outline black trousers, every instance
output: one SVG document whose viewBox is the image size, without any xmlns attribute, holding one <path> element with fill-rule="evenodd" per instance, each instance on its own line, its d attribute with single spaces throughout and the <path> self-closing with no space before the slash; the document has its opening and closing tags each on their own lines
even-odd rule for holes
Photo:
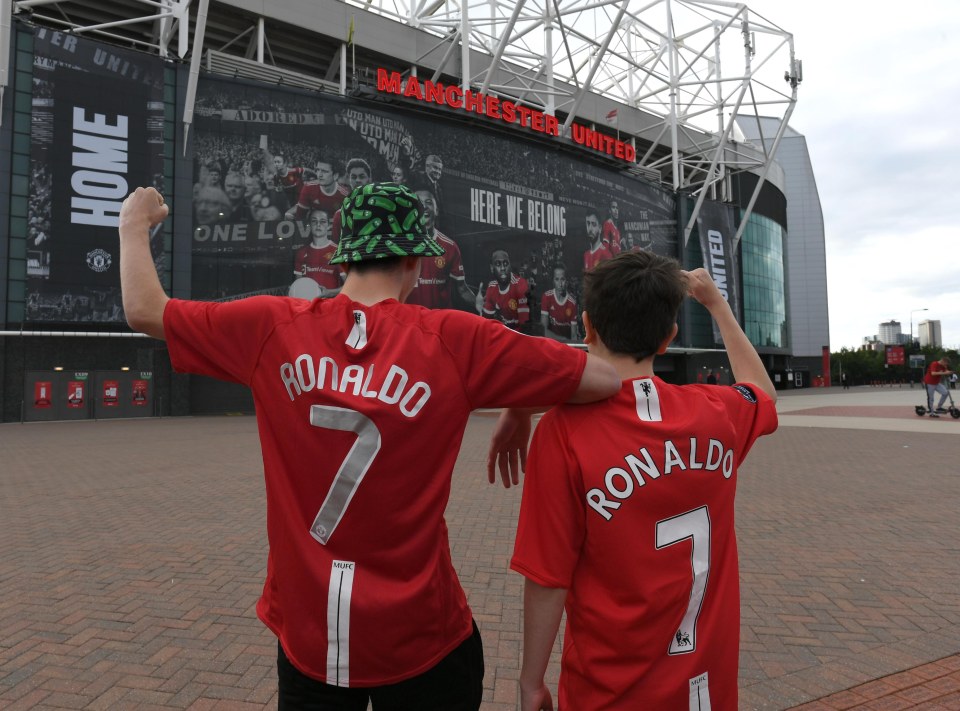
<svg viewBox="0 0 960 711">
<path fill-rule="evenodd" d="M 278 641 L 279 711 L 367 711 L 369 701 L 375 711 L 479 711 L 482 697 L 484 669 L 482 642 L 478 627 L 474 621 L 472 635 L 431 669 L 415 677 L 397 683 L 375 687 L 347 688 L 329 685 L 307 676 L 294 667 Z"/>
</svg>

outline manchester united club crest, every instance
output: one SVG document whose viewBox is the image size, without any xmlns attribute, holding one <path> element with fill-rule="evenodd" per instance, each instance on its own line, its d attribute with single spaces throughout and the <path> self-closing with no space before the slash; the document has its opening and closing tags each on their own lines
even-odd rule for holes
<svg viewBox="0 0 960 711">
<path fill-rule="evenodd" d="M 435 264 L 437 268 L 441 270 L 445 267 L 446 261 L 444 256 L 437 256 L 435 259 Z"/>
<path fill-rule="evenodd" d="M 86 258 L 86 262 L 88 267 L 95 272 L 100 273 L 107 271 L 112 266 L 112 258 L 110 254 L 103 249 L 97 248 L 87 253 Z"/>
<path fill-rule="evenodd" d="M 572 308 L 568 307 L 565 310 L 565 315 L 568 319 L 569 318 L 573 316 L 573 312 Z"/>
<path fill-rule="evenodd" d="M 516 310 L 518 306 L 518 303 L 516 299 L 511 299 L 508 303 L 509 308 L 513 310 Z"/>
</svg>

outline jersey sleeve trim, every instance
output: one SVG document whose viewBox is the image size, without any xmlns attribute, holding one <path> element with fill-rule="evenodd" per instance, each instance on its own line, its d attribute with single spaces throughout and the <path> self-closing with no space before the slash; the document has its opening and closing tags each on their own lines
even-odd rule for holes
<svg viewBox="0 0 960 711">
<path fill-rule="evenodd" d="M 550 576 L 541 574 L 515 557 L 511 559 L 510 566 L 512 570 L 522 575 L 526 578 L 544 587 L 556 589 L 569 589 L 569 582 L 564 582 Z"/>
</svg>

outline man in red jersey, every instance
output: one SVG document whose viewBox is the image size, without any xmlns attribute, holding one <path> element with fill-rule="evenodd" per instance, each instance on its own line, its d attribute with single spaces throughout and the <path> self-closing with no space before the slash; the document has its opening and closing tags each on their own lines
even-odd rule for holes
<svg viewBox="0 0 960 711">
<path fill-rule="evenodd" d="M 332 163 L 327 160 L 319 160 L 315 167 L 316 180 L 304 184 L 299 194 L 296 205 L 288 210 L 285 216 L 290 219 L 300 220 L 313 209 L 321 209 L 331 216 L 339 209 L 348 192 L 338 181 L 338 175 L 335 171 Z"/>
<path fill-rule="evenodd" d="M 491 269 L 495 277 L 487 286 L 481 303 L 479 296 L 476 300 L 478 311 L 487 318 L 498 320 L 516 331 L 529 321 L 528 285 L 526 280 L 512 272 L 510 258 L 506 250 L 495 250 L 491 257 Z"/>
<path fill-rule="evenodd" d="M 369 163 L 361 158 L 352 158 L 347 162 L 346 167 L 347 182 L 349 187 L 348 192 L 368 184 L 372 181 L 372 172 Z M 333 215 L 331 233 L 333 242 L 338 243 L 340 238 L 341 230 L 341 212 L 339 204 Z"/>
<path fill-rule="evenodd" d="M 622 378 L 622 389 L 613 399 L 576 408 L 560 406 L 542 417 L 530 449 L 512 568 L 526 577 L 524 648 L 520 682 L 522 711 L 554 708 L 543 677 L 565 607 L 567 620 L 559 686 L 559 708 L 580 711 L 624 709 L 704 709 L 737 711 L 739 591 L 734 515 L 737 469 L 758 437 L 776 430 L 775 391 L 761 361 L 707 271 L 683 272 L 675 261 L 647 252 L 620 254 L 585 274 L 583 323 L 589 351 L 613 365 Z M 720 329 L 737 382 L 736 386 L 670 385 L 654 375 L 654 356 L 664 353 L 677 333 L 676 317 L 685 292 L 708 308 Z"/>
<path fill-rule="evenodd" d="M 590 401 L 616 393 L 619 379 L 607 363 L 547 339 L 528 338 L 474 314 L 450 310 L 430 310 L 402 303 L 416 284 L 422 258 L 440 255 L 442 248 L 423 230 L 421 202 L 406 186 L 372 183 L 353 192 L 334 263 L 344 264 L 347 275 L 341 294 L 332 299 L 301 300 L 267 295 L 216 304 L 167 298 L 157 277 L 149 245 L 149 228 L 168 216 L 162 197 L 152 188 L 138 188 L 124 203 L 120 214 L 121 282 L 126 316 L 132 328 L 166 341 L 174 368 L 245 384 L 253 391 L 263 452 L 269 546 L 267 577 L 256 614 L 278 637 L 279 709 L 359 709 L 402 708 L 429 711 L 476 711 L 482 698 L 483 661 L 481 640 L 451 560 L 444 515 L 455 459 L 472 408 L 545 405 L 565 400 Z M 505 427 L 497 439 L 509 443 L 530 433 Z"/>
<path fill-rule="evenodd" d="M 591 209 L 585 214 L 585 225 L 588 247 L 583 256 L 583 269 L 585 273 L 594 268 L 597 264 L 614 256 L 607 245 L 603 241 L 601 235 L 601 230 L 597 212 Z"/>
<path fill-rule="evenodd" d="M 430 308 L 453 308 L 451 286 L 455 290 L 460 301 L 466 309 L 473 309 L 475 302 L 475 296 L 467 286 L 459 248 L 453 240 L 436 229 L 437 205 L 433 195 L 427 190 L 422 189 L 415 191 L 424 208 L 424 225 L 427 233 L 444 248 L 444 254 L 422 260 L 418 283 L 407 299 L 407 303 L 417 304 Z"/>
<path fill-rule="evenodd" d="M 311 242 L 296 252 L 293 274 L 297 277 L 310 277 L 321 287 L 320 296 L 324 298 L 335 296 L 340 290 L 342 283 L 342 270 L 329 262 L 336 252 L 337 245 L 329 239 L 329 219 L 327 213 L 318 209 L 311 211 L 309 223 Z"/>
<path fill-rule="evenodd" d="M 928 409 L 929 416 L 934 418 L 939 417 L 937 410 L 942 410 L 949 394 L 944 379 L 946 376 L 950 376 L 954 373 L 950 368 L 950 360 L 945 356 L 931 363 L 924 376 L 924 383 L 927 391 Z M 940 400 L 936 411 L 933 406 L 934 395 L 940 393 Z"/>
<path fill-rule="evenodd" d="M 273 189 L 277 198 L 276 202 L 280 205 L 281 209 L 287 209 L 295 205 L 298 197 L 305 183 L 306 173 L 304 168 L 290 166 L 285 155 L 281 153 L 271 154 L 262 140 L 264 159 L 265 165 L 273 165 L 274 172 L 271 178 Z"/>
<path fill-rule="evenodd" d="M 553 268 L 553 289 L 546 291 L 541 298 L 541 322 L 545 336 L 564 341 L 579 341 L 577 320 L 578 314 L 577 305 L 567 288 L 566 268 L 560 264 Z"/>
<path fill-rule="evenodd" d="M 605 221 L 602 227 L 602 241 L 613 256 L 621 252 L 621 233 L 618 225 L 619 219 L 619 203 L 615 200 L 610 202 L 608 217 Z"/>
</svg>

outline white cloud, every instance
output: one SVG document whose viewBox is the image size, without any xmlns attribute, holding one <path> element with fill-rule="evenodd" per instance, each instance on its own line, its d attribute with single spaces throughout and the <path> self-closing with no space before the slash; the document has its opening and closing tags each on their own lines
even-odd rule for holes
<svg viewBox="0 0 960 711">
<path fill-rule="evenodd" d="M 796 56 L 804 62 L 804 79 L 790 126 L 806 136 L 823 208 L 826 234 L 831 347 L 858 346 L 862 338 L 877 333 L 879 323 L 895 318 L 908 332 L 911 309 L 929 309 L 913 315 L 914 334 L 920 319 L 940 319 L 945 346 L 960 347 L 960 255 L 956 249 L 958 229 L 953 176 L 960 161 L 960 134 L 955 125 L 960 111 L 960 83 L 957 46 L 960 36 L 960 3 L 932 0 L 905 12 L 903 5 L 886 2 L 859 3 L 812 0 L 791 8 L 775 0 L 747 0 L 750 7 L 794 34 Z"/>
</svg>

